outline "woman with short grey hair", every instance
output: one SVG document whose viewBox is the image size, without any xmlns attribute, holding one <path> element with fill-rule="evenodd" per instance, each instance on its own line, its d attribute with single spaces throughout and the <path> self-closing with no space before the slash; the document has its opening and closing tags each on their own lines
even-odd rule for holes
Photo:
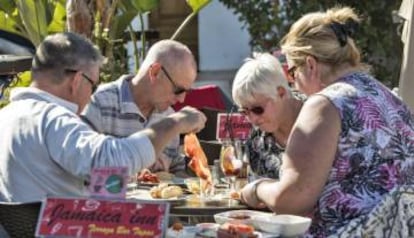
<svg viewBox="0 0 414 238">
<path fill-rule="evenodd" d="M 272 55 L 266 53 L 257 55 L 253 58 L 248 58 L 238 71 L 233 82 L 232 95 L 235 102 L 239 107 L 239 111 L 245 114 L 249 120 L 255 127 L 252 132 L 247 142 L 247 151 L 251 170 L 249 174 L 250 181 L 260 177 L 272 178 L 279 179 L 279 170 L 282 163 L 281 158 L 291 129 L 294 123 L 302 105 L 303 98 L 293 93 L 289 87 L 283 70 L 278 60 Z"/>
</svg>

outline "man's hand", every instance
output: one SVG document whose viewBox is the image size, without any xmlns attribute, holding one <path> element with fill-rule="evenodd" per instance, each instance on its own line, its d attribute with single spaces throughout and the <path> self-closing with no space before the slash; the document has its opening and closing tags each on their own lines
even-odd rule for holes
<svg viewBox="0 0 414 238">
<path fill-rule="evenodd" d="M 159 156 L 165 148 L 167 144 L 171 142 L 175 138 L 179 136 L 179 134 L 183 134 L 191 132 L 197 132 L 204 128 L 205 123 L 207 119 L 204 114 L 200 111 L 194 108 L 190 107 L 185 107 L 185 108 L 166 117 L 151 125 L 150 127 L 139 132 L 146 135 L 147 135 L 153 145 L 155 153 Z"/>
<path fill-rule="evenodd" d="M 155 162 L 149 169 L 153 172 L 165 171 L 168 172 L 170 167 L 171 161 L 164 153 L 160 154 Z"/>
<path fill-rule="evenodd" d="M 170 117 L 171 117 L 179 122 L 181 126 L 180 127 L 181 134 L 184 134 L 192 132 L 196 133 L 197 132 L 204 128 L 207 119 L 205 115 L 200 111 L 192 107 L 187 106 L 185 107 L 179 111 L 170 115 Z"/>
</svg>

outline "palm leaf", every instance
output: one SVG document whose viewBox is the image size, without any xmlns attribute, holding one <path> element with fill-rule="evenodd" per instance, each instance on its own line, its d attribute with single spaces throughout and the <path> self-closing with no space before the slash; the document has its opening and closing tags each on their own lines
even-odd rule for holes
<svg viewBox="0 0 414 238">
<path fill-rule="evenodd" d="M 159 0 L 134 0 L 136 1 L 131 1 L 132 4 L 136 10 L 140 13 L 144 13 L 149 11 L 153 9 L 158 6 Z"/>
<path fill-rule="evenodd" d="M 47 3 L 46 0 L 17 0 L 16 3 L 17 7 L 19 10 L 21 19 L 24 26 L 24 30 L 23 30 L 28 37 L 35 46 L 39 45 L 45 36 L 48 34 L 47 29 L 47 22 L 46 18 L 47 12 L 45 7 Z"/>
<path fill-rule="evenodd" d="M 24 36 L 17 28 L 17 25 L 15 19 L 11 18 L 9 14 L 7 14 L 4 12 L 0 11 L 0 29 L 5 31 L 10 32 Z"/>
<path fill-rule="evenodd" d="M 193 12 L 198 12 L 205 6 L 212 1 L 210 0 L 188 0 L 186 1 L 188 5 L 192 8 Z"/>
<path fill-rule="evenodd" d="M 132 11 L 128 11 L 124 12 L 121 14 L 114 16 L 112 25 L 110 29 L 109 30 L 109 37 L 114 40 L 118 39 L 122 39 L 124 33 L 128 26 L 137 14 L 137 12 L 133 10 Z"/>
<path fill-rule="evenodd" d="M 0 11 L 2 11 L 8 13 L 12 12 L 16 7 L 16 6 L 13 0 L 0 0 Z"/>
<path fill-rule="evenodd" d="M 65 1 L 57 1 L 52 8 L 48 8 L 51 9 L 48 11 L 53 12 L 53 13 L 52 17 L 47 29 L 49 33 L 52 33 L 63 32 L 65 28 L 66 20 L 66 16 Z"/>
</svg>

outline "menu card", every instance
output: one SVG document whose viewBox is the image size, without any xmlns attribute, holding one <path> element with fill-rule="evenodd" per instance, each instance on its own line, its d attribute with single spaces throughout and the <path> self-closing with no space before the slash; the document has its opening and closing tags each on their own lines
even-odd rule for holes
<svg viewBox="0 0 414 238">
<path fill-rule="evenodd" d="M 148 201 L 137 203 L 137 201 L 119 200 L 110 200 L 83 198 L 47 198 L 42 206 L 36 231 L 36 237 L 86 237 L 90 238 L 99 237 L 126 238 L 124 237 L 152 237 L 159 238 L 164 237 L 168 224 L 169 203 Z"/>
<path fill-rule="evenodd" d="M 240 113 L 219 113 L 217 117 L 217 131 L 216 136 L 218 140 L 224 140 L 233 139 L 246 140 L 251 132 L 252 124 L 248 120 L 246 116 Z"/>
</svg>

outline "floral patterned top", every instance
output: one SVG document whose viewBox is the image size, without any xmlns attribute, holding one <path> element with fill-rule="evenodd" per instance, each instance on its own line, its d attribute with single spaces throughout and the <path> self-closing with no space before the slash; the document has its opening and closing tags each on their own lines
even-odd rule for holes
<svg viewBox="0 0 414 238">
<path fill-rule="evenodd" d="M 269 133 L 265 133 L 258 129 L 254 129 L 251 134 L 249 139 L 246 143 L 247 149 L 247 156 L 248 154 L 250 168 L 248 176 L 249 181 L 264 177 L 278 179 L 279 177 L 279 170 L 282 163 L 282 153 L 286 150 L 278 144 L 277 144 L 273 136 Z"/>
<path fill-rule="evenodd" d="M 374 208 L 392 189 L 400 185 L 413 184 L 414 180 L 414 121 L 409 109 L 402 101 L 383 85 L 366 73 L 354 73 L 345 76 L 318 93 L 328 98 L 338 110 L 341 120 L 341 131 L 334 163 L 323 191 L 314 209 L 312 225 L 308 232 L 308 237 L 324 237 L 335 234 L 341 228 L 356 220 L 363 222 Z"/>
</svg>

